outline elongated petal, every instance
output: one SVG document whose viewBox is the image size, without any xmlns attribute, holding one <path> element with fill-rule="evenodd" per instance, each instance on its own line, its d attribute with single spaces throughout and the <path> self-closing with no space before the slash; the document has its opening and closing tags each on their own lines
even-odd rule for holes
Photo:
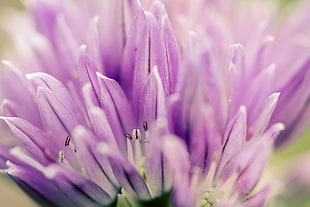
<svg viewBox="0 0 310 207">
<path fill-rule="evenodd" d="M 263 109 L 260 114 L 256 119 L 254 125 L 253 123 L 253 128 L 251 125 L 250 128 L 248 130 L 248 138 L 254 136 L 261 134 L 264 132 L 269 124 L 270 120 L 275 109 L 280 95 L 280 93 L 275 93 L 271 95 L 270 95 L 267 100 Z"/>
<path fill-rule="evenodd" d="M 264 206 L 268 197 L 268 194 L 270 194 L 271 188 L 271 186 L 266 186 L 258 192 L 256 193 L 251 197 L 245 201 L 243 203 L 245 207 L 259 207 Z"/>
<path fill-rule="evenodd" d="M 80 84 L 82 87 L 87 83 L 90 83 L 91 85 L 92 90 L 91 93 L 91 99 L 95 105 L 100 106 L 100 96 L 99 85 L 96 73 L 98 71 L 97 70 L 93 64 L 91 62 L 87 54 L 86 47 L 85 45 L 80 47 L 79 64 L 78 70 L 79 74 Z"/>
<path fill-rule="evenodd" d="M 127 132 L 131 132 L 132 129 L 134 129 L 135 121 L 135 117 L 133 116 L 132 109 L 122 89 L 116 81 L 108 78 L 97 73 L 100 87 L 101 105 L 106 114 L 113 131 L 118 144 L 120 148 L 126 152 L 126 144 L 127 140 L 124 136 Z"/>
<path fill-rule="evenodd" d="M 103 71 L 104 75 L 117 80 L 119 79 L 119 73 L 121 65 L 121 60 L 123 56 L 123 50 L 127 41 L 129 31 L 131 27 L 131 24 L 136 15 L 137 11 L 141 9 L 137 1 L 131 1 L 116 0 L 114 1 L 105 1 L 101 3 L 95 2 L 94 6 L 102 5 L 99 10 L 95 8 L 100 16 L 98 23 L 99 39 L 99 55 L 101 59 Z"/>
<path fill-rule="evenodd" d="M 39 106 L 40 110 L 45 126 L 49 126 L 50 119 L 50 117 L 46 117 L 46 113 L 50 113 L 54 114 L 52 117 L 56 116 L 55 121 L 60 121 L 65 129 L 69 135 L 72 129 L 79 124 L 84 124 L 85 122 L 82 113 L 78 107 L 72 96 L 62 83 L 53 77 L 47 74 L 41 73 L 35 73 L 26 76 L 31 80 L 37 85 L 38 89 L 37 93 Z M 46 112 L 46 110 L 50 112 Z"/>
<path fill-rule="evenodd" d="M 234 189 L 238 192 L 243 196 L 249 194 L 253 189 L 257 183 L 265 166 L 271 150 L 272 146 L 272 142 L 264 139 L 258 139 L 244 145 L 227 163 L 224 167 L 222 173 L 222 179 L 227 180 L 231 176 L 237 176 L 234 186 Z"/>
<path fill-rule="evenodd" d="M 38 116 L 38 109 L 35 104 L 33 97 L 35 91 L 27 81 L 25 76 L 18 67 L 11 63 L 7 61 L 3 61 L 3 63 L 7 68 L 0 71 L 1 72 L 0 77 L 1 88 L 0 89 L 0 96 L 2 104 L 2 108 L 1 115 L 8 116 L 17 116 L 28 120 L 40 128 L 42 125 Z M 13 82 L 15 87 L 10 87 Z M 24 88 L 26 90 L 20 90 L 20 88 Z M 18 104 L 22 102 L 24 104 Z"/>
<path fill-rule="evenodd" d="M 167 121 L 163 119 L 159 119 L 156 123 L 156 131 L 149 131 L 149 140 L 147 140 L 146 149 L 146 159 L 145 163 L 146 179 L 150 187 L 150 190 L 153 197 L 156 197 L 168 192 L 171 190 L 173 182 L 173 168 L 169 165 L 167 155 L 164 150 L 164 146 L 165 142 L 164 139 L 170 139 L 166 137 L 168 133 L 166 129 L 167 127 Z"/>
<path fill-rule="evenodd" d="M 90 179 L 96 183 L 108 192 L 110 196 L 115 197 L 118 189 L 117 183 L 113 175 L 110 164 L 107 162 L 101 162 L 102 158 L 102 155 L 98 154 L 96 146 L 97 146 L 95 141 L 96 139 L 94 135 L 83 127 L 79 125 L 73 132 L 73 137 L 75 138 L 77 150 L 81 155 L 81 162 L 86 163 L 85 168 L 87 174 Z"/>
<path fill-rule="evenodd" d="M 192 137 L 191 142 L 189 148 L 191 162 L 193 166 L 198 166 L 203 171 L 200 173 L 204 174 L 209 172 L 210 164 L 215 161 L 216 162 L 219 160 L 222 148 L 221 137 L 216 127 L 213 122 L 214 114 L 210 105 L 206 104 L 201 104 L 201 110 L 196 114 L 192 114 L 192 118 L 195 122 L 192 127 L 191 131 Z"/>
<path fill-rule="evenodd" d="M 93 89 L 90 83 L 87 83 L 82 89 L 83 95 L 85 100 L 86 108 L 88 114 L 89 120 L 92 126 L 92 128 L 96 134 L 99 138 L 103 139 L 103 141 L 107 142 L 114 146 L 117 146 L 116 140 L 115 138 L 111 127 L 106 114 L 101 108 L 95 106 L 95 105 L 92 101 L 94 100 L 91 98 L 93 93 Z M 101 127 L 104 126 L 106 127 Z"/>
<path fill-rule="evenodd" d="M 70 198 L 75 199 L 73 200 L 79 204 L 77 205 L 88 206 L 95 206 L 106 205 L 112 202 L 114 199 L 95 183 L 88 179 L 80 175 L 65 169 L 57 165 L 51 165 L 45 169 L 44 168 L 44 173 L 46 177 L 53 180 L 60 190 L 64 192 Z"/>
<path fill-rule="evenodd" d="M 152 71 L 146 83 L 143 91 L 140 109 L 139 111 L 141 114 L 140 113 L 139 123 L 143 123 L 143 121 L 147 121 L 151 123 L 155 120 L 159 118 L 166 117 L 166 112 L 165 93 L 163 88 L 162 81 L 159 75 L 157 68 L 155 67 Z"/>
<path fill-rule="evenodd" d="M 66 195 L 70 200 L 79 205 L 88 206 L 97 206 L 101 204 L 107 204 L 111 202 L 112 198 L 102 189 L 96 184 L 90 180 L 75 172 L 67 169 L 57 164 L 52 164 L 46 167 L 37 162 L 27 155 L 26 156 L 20 148 L 16 147 L 9 151 L 12 155 L 22 162 L 22 165 L 28 168 L 34 174 L 44 175 L 48 179 L 50 179 L 50 185 L 47 186 L 46 190 L 49 190 L 48 186 L 56 186 L 59 191 L 61 191 L 56 194 L 60 194 L 60 192 Z M 34 182 L 37 180 L 35 176 L 31 178 L 29 178 L 29 182 Z M 13 171 L 9 168 L 8 173 L 12 174 Z M 43 191 L 46 188 L 42 187 Z"/>
<path fill-rule="evenodd" d="M 0 119 L 2 119 L 6 122 L 13 132 L 18 138 L 23 145 L 33 157 L 43 164 L 48 164 L 52 161 L 54 161 L 55 157 L 49 157 L 49 155 L 56 154 L 54 153 L 56 152 L 52 153 L 53 149 L 52 144 L 53 146 L 53 142 L 47 138 L 47 136 L 39 129 L 32 125 L 28 122 L 22 119 L 18 118 L 0 117 Z"/>
<path fill-rule="evenodd" d="M 77 204 L 69 198 L 63 192 L 59 190 L 55 184 L 45 177 L 42 173 L 38 172 L 34 172 L 33 170 L 22 167 L 14 164 L 8 161 L 9 170 L 8 168 L 7 172 L 12 178 L 24 191 L 28 193 L 41 204 L 45 206 L 51 206 L 49 207 L 65 205 L 69 207 L 77 206 Z"/>
<path fill-rule="evenodd" d="M 240 150 L 240 149 L 244 144 L 246 140 L 246 136 L 247 128 L 246 122 L 247 114 L 246 109 L 243 105 L 239 110 L 235 116 L 230 122 L 227 127 L 227 131 L 225 133 L 223 143 L 222 153 L 221 162 L 221 166 L 223 166 L 234 154 Z"/>
<path fill-rule="evenodd" d="M 151 69 L 155 65 L 151 63 L 151 58 L 150 53 L 152 40 L 150 37 L 150 30 L 155 26 L 156 19 L 148 12 L 139 12 L 134 24 L 129 40 L 126 45 L 124 52 L 124 57 L 121 76 L 121 82 L 122 86 L 126 91 L 130 99 L 134 100 L 134 104 L 138 104 L 136 100 L 141 96 L 141 88 L 144 84 Z"/>
<path fill-rule="evenodd" d="M 70 103 L 64 103 L 67 105 L 62 105 L 64 104 L 63 102 L 59 102 L 59 100 L 51 90 L 47 89 L 48 88 L 39 87 L 38 90 L 38 99 L 40 111 L 44 122 L 47 129 L 51 130 L 54 132 L 60 131 L 61 128 L 65 133 L 69 136 L 72 130 L 73 130 L 75 126 L 79 125 L 80 123 L 77 119 L 76 114 L 70 109 L 72 109 Z"/>
<path fill-rule="evenodd" d="M 141 96 L 141 88 L 144 84 L 153 67 L 156 65 L 158 69 L 158 72 L 163 82 L 163 87 L 166 95 L 173 92 L 176 84 L 176 78 L 175 73 L 178 69 L 178 53 L 175 39 L 173 37 L 173 33 L 162 4 L 158 2 L 155 2 L 150 11 L 140 12 L 137 17 L 134 23 L 130 34 L 130 38 L 126 45 L 124 52 L 124 59 L 122 68 L 121 85 L 126 88 L 126 92 L 133 101 Z"/>
<path fill-rule="evenodd" d="M 310 74 L 309 70 L 310 64 L 310 58 L 308 57 L 307 59 L 302 61 L 302 63 L 297 67 L 299 68 L 295 74 L 291 78 L 280 90 L 281 95 L 278 102 L 277 108 L 276 108 L 271 120 L 271 123 L 282 122 L 285 124 L 286 128 L 279 136 L 278 140 L 276 141 L 276 145 L 280 146 L 284 144 L 298 135 L 308 122 L 307 121 L 309 116 L 310 90 L 309 91 L 310 85 Z"/>
<path fill-rule="evenodd" d="M 126 191 L 127 191 L 136 195 L 134 196 L 143 200 L 147 200 L 151 198 L 151 195 L 149 190 L 145 182 L 141 176 L 135 168 L 116 151 L 112 152 L 104 143 L 97 147 L 99 147 L 99 151 L 103 154 L 108 156 L 110 161 L 113 172 L 120 185 L 124 187 Z"/>
<path fill-rule="evenodd" d="M 189 177 L 190 171 L 190 161 L 189 163 L 186 147 L 184 142 L 179 140 L 179 138 L 173 136 L 169 136 L 164 139 L 163 150 L 165 156 L 167 160 L 167 164 L 172 171 L 172 175 L 173 189 L 171 200 L 172 200 L 173 205 L 182 207 L 182 206 L 186 207 L 187 206 L 193 206 L 194 200 L 192 193 L 189 187 L 190 185 Z"/>
</svg>

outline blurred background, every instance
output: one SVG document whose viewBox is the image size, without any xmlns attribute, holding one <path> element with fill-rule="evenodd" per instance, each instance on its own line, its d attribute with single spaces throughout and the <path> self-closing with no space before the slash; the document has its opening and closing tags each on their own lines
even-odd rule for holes
<svg viewBox="0 0 310 207">
<path fill-rule="evenodd" d="M 275 154 L 272 158 L 267 168 L 267 175 L 271 175 L 284 176 L 288 169 L 290 168 L 291 164 L 297 163 L 300 158 L 305 153 L 310 150 L 310 128 L 299 140 L 289 147 L 278 151 Z M 0 174 L 0 207 L 17 207 L 21 206 L 26 207 L 38 207 L 38 205 L 34 202 L 25 194 L 11 181 L 4 176 Z M 272 207 L 297 206 L 295 207 L 310 207 L 310 199 L 308 195 L 310 194 L 310 188 L 305 189 L 297 189 L 296 194 L 283 195 L 279 196 L 277 201 L 272 202 L 270 205 Z M 17 0 L 0 0 L 0 25 L 1 25 L 2 18 L 1 17 L 7 13 L 11 8 L 22 10 L 23 8 L 22 4 Z M 8 35 L 2 30 L 0 26 L 0 59 L 2 59 L 4 52 L 11 46 Z M 289 5 L 293 4 L 295 0 L 278 0 L 283 3 L 284 7 L 288 7 Z M 291 186 L 286 186 L 287 188 L 291 188 Z M 307 164 L 310 165 L 309 161 Z"/>
<path fill-rule="evenodd" d="M 0 173 L 0 206 L 3 207 L 38 207 L 38 205 L 30 198 L 18 187 L 17 187 L 15 183 L 8 179 Z M 22 4 L 17 0 L 0 0 L 0 25 L 3 20 L 2 21 L 2 16 L 9 12 L 12 8 L 22 10 L 23 8 Z M 9 38 L 6 33 L 2 30 L 0 26 L 0 60 L 2 60 L 5 50 L 11 46 L 9 39 Z M 0 131 L 0 135 L 1 137 L 1 133 Z"/>
</svg>

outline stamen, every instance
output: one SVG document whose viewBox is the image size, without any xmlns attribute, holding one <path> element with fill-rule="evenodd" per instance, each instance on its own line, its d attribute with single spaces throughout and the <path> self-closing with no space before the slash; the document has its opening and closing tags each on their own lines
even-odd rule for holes
<svg viewBox="0 0 310 207">
<path fill-rule="evenodd" d="M 143 128 L 145 132 L 148 131 L 148 125 L 147 121 L 144 121 L 143 124 Z"/>
<path fill-rule="evenodd" d="M 67 137 L 65 141 L 65 146 L 69 146 L 71 138 L 72 137 L 68 136 Z"/>
<path fill-rule="evenodd" d="M 141 133 L 139 129 L 133 129 L 132 134 L 134 140 L 141 140 L 142 138 L 142 137 Z"/>
<path fill-rule="evenodd" d="M 62 162 L 64 162 L 65 159 L 64 150 L 60 150 L 58 153 L 58 159 Z"/>
<path fill-rule="evenodd" d="M 131 135 L 128 133 L 126 133 L 125 136 L 127 139 L 132 140 L 133 139 Z"/>
</svg>

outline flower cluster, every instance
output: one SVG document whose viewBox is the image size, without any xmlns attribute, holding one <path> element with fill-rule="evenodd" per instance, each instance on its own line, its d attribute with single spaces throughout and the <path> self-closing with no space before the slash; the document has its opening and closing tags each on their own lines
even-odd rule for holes
<svg viewBox="0 0 310 207">
<path fill-rule="evenodd" d="M 12 131 L 10 142 L 0 143 L 0 169 L 43 206 L 123 206 L 228 207 L 235 206 L 254 207 L 263 206 L 272 186 L 256 188 L 268 158 L 274 147 L 283 146 L 296 137 L 307 124 L 310 116 L 310 16 L 306 8 L 310 2 L 305 0 L 293 9 L 287 17 L 278 18 L 280 10 L 276 2 L 249 1 L 177 0 L 147 1 L 125 0 L 102 1 L 96 0 L 26 0 L 27 13 L 10 17 L 10 24 L 5 25 L 16 46 L 4 64 L 0 77 L 1 118 Z M 3 126 L 1 132 L 9 134 L 8 128 Z"/>
</svg>

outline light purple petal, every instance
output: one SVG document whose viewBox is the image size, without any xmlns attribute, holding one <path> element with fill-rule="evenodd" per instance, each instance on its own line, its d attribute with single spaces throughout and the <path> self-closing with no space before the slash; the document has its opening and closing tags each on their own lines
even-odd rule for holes
<svg viewBox="0 0 310 207">
<path fill-rule="evenodd" d="M 101 139 L 106 142 L 107 142 L 113 146 L 117 146 L 116 140 L 115 138 L 111 127 L 106 114 L 101 108 L 95 106 L 93 102 L 92 103 L 93 99 L 91 99 L 93 90 L 93 88 L 90 83 L 87 83 L 82 89 L 82 90 L 89 119 L 90 123 L 95 134 Z M 123 149 L 121 149 L 125 151 L 127 150 Z M 104 126 L 106 127 L 101 127 Z"/>
<path fill-rule="evenodd" d="M 55 157 L 50 156 L 58 152 L 53 152 L 55 148 L 54 143 L 50 140 L 48 138 L 45 133 L 28 122 L 24 120 L 19 118 L 1 117 L 0 118 L 1 119 L 3 119 L 8 125 L 12 131 L 27 150 L 33 157 L 41 163 L 45 165 L 50 164 L 51 161 L 55 161 Z"/>
<path fill-rule="evenodd" d="M 261 175 L 265 165 L 271 152 L 272 146 L 272 141 L 268 141 L 263 137 L 260 139 L 252 140 L 246 144 L 238 151 L 235 154 L 227 163 L 224 167 L 222 171 L 221 176 L 224 181 L 228 179 L 229 177 L 238 175 L 237 176 L 234 186 L 234 191 L 238 192 L 241 196 L 245 196 L 249 194 L 253 189 L 256 185 Z"/>
<path fill-rule="evenodd" d="M 26 76 L 37 85 L 38 89 L 37 95 L 37 99 L 40 110 L 41 116 L 45 125 L 50 129 L 54 129 L 49 122 L 60 122 L 63 128 L 69 136 L 71 130 L 78 125 L 85 124 L 85 121 L 83 115 L 75 101 L 70 93 L 58 80 L 51 76 L 47 74 L 41 73 L 33 73 Z M 46 113 L 50 113 L 48 114 L 52 116 L 47 116 Z M 55 131 L 60 128 L 54 128 Z M 52 120 L 51 117 L 56 117 Z"/>
<path fill-rule="evenodd" d="M 151 73 L 153 67 L 156 65 L 160 76 L 163 82 L 163 87 L 166 95 L 174 91 L 176 74 L 175 73 L 178 69 L 178 53 L 175 39 L 173 37 L 172 30 L 162 5 L 157 1 L 153 6 L 150 12 L 149 11 L 139 12 L 134 23 L 127 43 L 124 52 L 124 58 L 122 67 L 121 82 L 122 87 L 126 89 L 126 93 L 130 97 L 136 105 L 136 101 L 141 95 L 141 88 L 145 83 L 149 74 Z"/>
<path fill-rule="evenodd" d="M 276 141 L 276 145 L 280 146 L 289 141 L 295 137 L 298 137 L 298 135 L 303 128 L 305 128 L 308 122 L 308 118 L 310 113 L 309 105 L 310 101 L 310 74 L 309 70 L 310 66 L 310 58 L 308 57 L 307 59 L 302 61 L 302 63 L 296 68 L 300 68 L 296 72 L 286 84 L 279 90 L 281 94 L 276 108 L 271 120 L 271 123 L 281 122 L 285 124 L 286 128 L 279 136 L 279 137 Z"/>
<path fill-rule="evenodd" d="M 221 167 L 218 169 L 221 170 L 221 168 L 235 153 L 239 151 L 244 144 L 246 140 L 247 124 L 247 112 L 245 107 L 241 106 L 239 110 L 236 114 L 234 118 L 230 121 L 227 127 L 224 137 L 222 151 L 221 163 Z"/>
<path fill-rule="evenodd" d="M 98 23 L 99 41 L 99 49 L 100 53 L 99 55 L 102 62 L 103 74 L 111 78 L 118 80 L 119 78 L 119 73 L 121 66 L 121 60 L 123 56 L 123 50 L 127 41 L 128 35 L 132 22 L 135 17 L 138 10 L 140 10 L 139 6 L 137 1 L 131 1 L 116 0 L 114 1 L 105 1 L 101 3 L 103 7 L 96 8 L 95 8 L 100 16 Z M 97 4 L 101 4 L 96 2 L 95 7 Z"/>
<path fill-rule="evenodd" d="M 79 74 L 80 86 L 83 87 L 86 83 L 90 82 L 92 88 L 91 95 L 90 99 L 91 97 L 92 102 L 98 106 L 100 106 L 100 96 L 99 85 L 96 73 L 97 72 L 97 68 L 92 64 L 90 58 L 88 57 L 87 50 L 86 46 L 81 46 L 80 50 L 79 61 L 79 65 L 78 70 Z"/>
<path fill-rule="evenodd" d="M 0 91 L 0 96 L 2 103 L 2 109 L 1 113 L 5 116 L 17 116 L 28 120 L 32 123 L 39 127 L 42 127 L 38 114 L 38 109 L 35 104 L 33 96 L 35 92 L 34 88 L 28 83 L 26 78 L 24 74 L 13 64 L 7 61 L 3 61 L 7 68 L 8 69 L 1 70 L 0 79 L 1 86 Z M 14 87 L 10 87 L 12 83 L 14 83 Z M 26 90 L 20 90 L 24 88 Z"/>
<path fill-rule="evenodd" d="M 7 171 L 7 173 L 22 189 L 28 193 L 41 204 L 45 206 L 59 206 L 64 205 L 70 207 L 76 206 L 78 204 L 69 198 L 60 190 L 58 188 L 55 184 L 48 179 L 40 172 L 20 166 L 19 166 L 10 162 L 8 164 L 9 168 Z"/>
<path fill-rule="evenodd" d="M 132 109 L 122 89 L 116 81 L 108 78 L 97 73 L 100 87 L 101 105 L 106 114 L 111 127 L 115 137 L 120 149 L 127 149 L 127 140 L 125 136 L 126 133 L 131 132 L 134 127 L 137 117 L 133 117 Z"/>
<path fill-rule="evenodd" d="M 115 199 L 112 197 L 94 182 L 76 173 L 63 168 L 58 165 L 54 164 L 44 169 L 44 175 L 48 178 L 55 182 L 58 188 L 70 198 L 72 199 L 80 205 L 85 206 L 96 206 L 107 205 Z"/>
<path fill-rule="evenodd" d="M 172 189 L 173 177 L 173 168 L 169 165 L 167 156 L 164 151 L 164 143 L 165 145 L 164 139 L 170 139 L 167 135 L 168 133 L 166 129 L 167 125 L 166 121 L 162 119 L 159 119 L 156 124 L 156 130 L 150 130 L 149 135 L 150 137 L 146 144 L 146 160 L 145 162 L 146 178 L 149 185 L 152 196 L 155 197 L 167 192 Z"/>
<path fill-rule="evenodd" d="M 245 207 L 258 207 L 265 206 L 266 201 L 269 196 L 271 190 L 271 186 L 265 186 L 265 187 L 245 201 L 243 202 L 244 206 Z"/>
<path fill-rule="evenodd" d="M 253 126 L 250 126 L 248 130 L 248 134 L 247 137 L 248 139 L 253 136 L 254 137 L 257 135 L 262 134 L 266 129 L 269 124 L 270 120 L 275 109 L 280 95 L 280 93 L 275 93 L 271 95 L 270 95 L 266 101 L 264 107 L 258 116 L 253 124 Z"/>
<path fill-rule="evenodd" d="M 192 193 L 190 189 L 190 163 L 188 159 L 188 156 L 186 148 L 185 143 L 178 138 L 179 137 L 170 136 L 163 139 L 163 146 L 162 146 L 165 157 L 167 160 L 167 165 L 172 172 L 173 189 L 171 197 L 171 201 L 174 206 L 186 207 L 187 206 L 193 206 L 194 200 Z"/>
<path fill-rule="evenodd" d="M 143 179 L 137 170 L 125 159 L 116 151 L 111 151 L 114 149 L 107 149 L 108 145 L 107 147 L 104 143 L 97 147 L 99 147 L 99 151 L 103 154 L 107 156 L 109 160 L 114 174 L 120 185 L 127 191 L 135 195 L 135 197 L 139 198 L 143 200 L 147 200 L 151 198 L 151 195 L 148 187 Z"/>
<path fill-rule="evenodd" d="M 84 167 L 89 178 L 103 188 L 106 192 L 110 194 L 110 196 L 115 196 L 119 187 L 116 185 L 117 183 L 112 172 L 111 165 L 106 161 L 104 162 L 100 161 L 105 158 L 97 152 L 97 146 L 96 137 L 92 133 L 81 126 L 79 126 L 73 131 L 73 135 L 78 153 L 81 155 L 81 159 L 82 163 L 85 163 Z"/>
<path fill-rule="evenodd" d="M 162 81 L 159 75 L 157 67 L 154 67 L 151 73 L 148 78 L 142 93 L 142 98 L 139 113 L 141 113 L 139 116 L 139 123 L 143 123 L 143 121 L 147 121 L 147 122 L 151 123 L 158 118 L 166 117 L 167 112 L 166 111 L 165 93 L 163 88 Z"/>
<path fill-rule="evenodd" d="M 202 174 L 208 173 L 210 165 L 213 161 L 218 161 L 220 157 L 219 156 L 221 152 L 222 148 L 221 137 L 220 133 L 218 132 L 214 122 L 213 122 L 215 114 L 214 113 L 209 105 L 205 103 L 201 103 L 199 113 L 191 115 L 195 123 L 192 127 L 191 132 L 192 137 L 189 148 L 190 158 L 192 166 L 198 166 L 202 170 Z M 198 107 L 199 105 L 195 106 Z"/>
</svg>

